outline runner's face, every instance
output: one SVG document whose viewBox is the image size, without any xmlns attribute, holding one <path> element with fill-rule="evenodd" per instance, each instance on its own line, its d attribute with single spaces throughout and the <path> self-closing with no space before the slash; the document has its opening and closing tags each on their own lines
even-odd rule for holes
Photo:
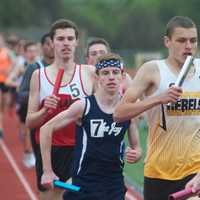
<svg viewBox="0 0 200 200">
<path fill-rule="evenodd" d="M 93 45 L 89 47 L 87 60 L 87 64 L 94 65 L 96 64 L 97 58 L 108 53 L 108 51 L 107 47 L 103 44 L 93 44 Z"/>
<path fill-rule="evenodd" d="M 197 51 L 197 32 L 196 28 L 188 28 L 176 27 L 170 38 L 168 37 L 165 38 L 165 44 L 166 46 L 169 50 L 169 57 L 176 61 L 177 63 L 182 64 L 183 64 L 188 54 L 189 55 L 195 55 Z"/>
<path fill-rule="evenodd" d="M 72 59 L 74 58 L 75 50 L 77 46 L 77 40 L 75 34 L 75 30 L 72 28 L 67 28 L 63 29 L 57 29 L 55 32 L 54 38 L 53 41 L 55 56 L 61 59 L 67 59 L 67 60 L 72 58 Z"/>
<path fill-rule="evenodd" d="M 116 67 L 105 67 L 107 68 L 100 69 L 99 72 L 98 79 L 100 87 L 102 87 L 105 91 L 112 92 L 114 93 L 119 91 L 121 80 L 122 82 L 122 73 L 121 69 L 120 69 Z"/>
<path fill-rule="evenodd" d="M 30 63 L 30 64 L 35 62 L 38 55 L 38 48 L 36 44 L 32 45 L 30 45 L 25 52 L 25 58 L 28 63 Z"/>
<path fill-rule="evenodd" d="M 45 40 L 44 44 L 42 46 L 42 51 L 44 56 L 49 58 L 53 58 L 54 57 L 54 53 L 52 41 L 51 41 L 50 37 L 47 37 Z"/>
</svg>

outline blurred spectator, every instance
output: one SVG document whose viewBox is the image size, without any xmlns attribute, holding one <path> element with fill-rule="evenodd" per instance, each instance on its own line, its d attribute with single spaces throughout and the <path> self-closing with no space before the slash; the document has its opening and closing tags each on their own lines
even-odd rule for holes
<svg viewBox="0 0 200 200">
<path fill-rule="evenodd" d="M 5 84 L 5 82 L 12 68 L 13 63 L 13 59 L 11 55 L 11 51 L 9 49 L 6 45 L 4 37 L 1 33 L 0 36 L 0 137 L 2 137 L 3 133 L 2 121 L 4 109 L 6 104 L 4 103 L 8 102 L 7 96 L 8 90 L 8 89 Z"/>
</svg>

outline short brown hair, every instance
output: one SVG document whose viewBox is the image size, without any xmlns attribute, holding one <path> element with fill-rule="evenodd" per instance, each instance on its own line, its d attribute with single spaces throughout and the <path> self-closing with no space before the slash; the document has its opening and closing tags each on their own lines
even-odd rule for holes
<svg viewBox="0 0 200 200">
<path fill-rule="evenodd" d="M 77 40 L 79 36 L 79 31 L 77 25 L 73 22 L 69 20 L 65 19 L 60 19 L 56 21 L 52 24 L 52 25 L 49 33 L 52 40 L 53 40 L 55 33 L 57 29 L 63 29 L 70 28 L 74 29 L 76 38 Z"/>
<path fill-rule="evenodd" d="M 171 37 L 173 33 L 175 28 L 179 27 L 186 28 L 197 28 L 195 22 L 194 24 L 193 20 L 186 16 L 176 16 L 172 18 L 171 18 L 169 22 L 167 23 L 166 30 L 166 36 L 170 38 Z"/>
<path fill-rule="evenodd" d="M 26 42 L 24 46 L 24 51 L 26 52 L 30 46 L 37 46 L 37 43 L 32 41 L 26 41 Z"/>
<path fill-rule="evenodd" d="M 90 55 L 89 54 L 89 48 L 93 45 L 97 44 L 101 44 L 105 45 L 105 46 L 107 49 L 109 53 L 111 50 L 109 43 L 105 40 L 105 39 L 96 37 L 94 38 L 88 41 L 90 42 L 87 43 L 86 52 L 86 56 Z"/>
</svg>

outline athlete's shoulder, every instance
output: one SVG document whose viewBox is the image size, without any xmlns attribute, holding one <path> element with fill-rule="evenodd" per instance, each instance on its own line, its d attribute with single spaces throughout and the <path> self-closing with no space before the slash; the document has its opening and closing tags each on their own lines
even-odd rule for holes
<svg viewBox="0 0 200 200">
<path fill-rule="evenodd" d="M 48 66 L 42 67 L 42 68 L 37 65 L 39 64 L 35 64 L 31 66 L 30 67 L 30 68 L 34 68 L 34 71 L 32 76 L 39 76 L 40 73 L 45 70 L 47 73 L 50 69 L 51 72 L 51 67 L 52 69 L 51 65 L 46 65 Z"/>
<path fill-rule="evenodd" d="M 82 73 L 85 77 L 85 75 L 91 77 L 94 75 L 95 71 L 95 67 L 92 65 L 88 65 L 85 64 L 81 65 L 81 75 Z"/>
<path fill-rule="evenodd" d="M 132 84 L 133 82 L 134 87 L 140 87 L 140 86 L 146 89 L 149 85 L 150 84 L 155 84 L 155 83 L 159 76 L 159 70 L 156 59 L 151 61 L 145 62 L 137 71 L 136 75 L 135 75 Z"/>
<path fill-rule="evenodd" d="M 153 68 L 157 67 L 157 62 L 158 64 L 159 60 L 150 60 L 152 61 L 148 61 L 144 63 L 141 67 L 149 68 Z"/>
<path fill-rule="evenodd" d="M 154 73 L 158 71 L 158 64 L 159 60 L 153 60 L 146 62 L 140 67 L 139 66 L 139 70 L 137 71 L 150 74 Z"/>
<path fill-rule="evenodd" d="M 83 64 L 85 65 L 81 65 L 81 72 L 80 70 L 81 74 L 80 72 L 83 87 L 86 92 L 87 95 L 88 93 L 88 95 L 92 93 L 94 89 L 94 85 L 95 79 L 94 77 L 95 67 L 91 65 L 87 65 Z"/>
<path fill-rule="evenodd" d="M 85 70 L 94 72 L 95 70 L 95 66 L 86 64 L 81 64 L 81 68 Z"/>
<path fill-rule="evenodd" d="M 93 70 L 94 71 L 95 70 L 95 66 L 94 65 L 82 64 L 80 65 L 88 70 Z"/>
</svg>

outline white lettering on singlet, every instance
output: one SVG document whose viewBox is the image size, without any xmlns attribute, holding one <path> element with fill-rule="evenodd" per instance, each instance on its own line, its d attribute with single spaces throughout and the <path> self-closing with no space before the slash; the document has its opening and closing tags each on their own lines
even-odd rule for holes
<svg viewBox="0 0 200 200">
<path fill-rule="evenodd" d="M 118 127 L 116 126 L 116 122 L 114 122 L 110 125 L 112 126 L 107 125 L 107 123 L 102 119 L 93 119 L 95 120 L 90 120 L 91 137 L 95 137 L 97 138 L 104 137 L 105 133 L 108 133 L 108 135 L 112 135 L 113 134 L 115 136 L 119 135 L 122 129 L 122 127 Z"/>
</svg>

